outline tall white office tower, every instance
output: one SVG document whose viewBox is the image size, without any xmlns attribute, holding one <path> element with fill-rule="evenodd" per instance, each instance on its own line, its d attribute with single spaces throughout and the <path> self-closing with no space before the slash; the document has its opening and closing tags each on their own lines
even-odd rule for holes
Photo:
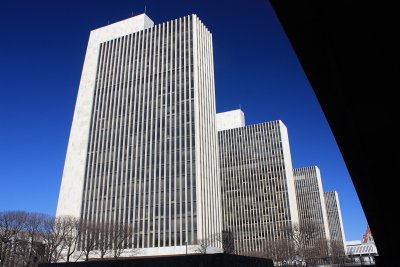
<svg viewBox="0 0 400 267">
<path fill-rule="evenodd" d="M 330 192 L 324 192 L 325 201 L 326 205 L 327 215 L 328 222 L 331 241 L 331 247 L 336 253 L 341 252 L 344 256 L 346 246 L 345 243 L 345 239 L 344 230 L 338 194 L 335 190 Z M 343 251 L 340 250 L 343 249 Z"/>
<path fill-rule="evenodd" d="M 273 242 L 288 237 L 284 236 L 294 223 L 298 223 L 298 216 L 288 136 L 286 126 L 280 121 L 276 121 L 245 126 L 242 112 L 229 113 L 217 114 L 219 128 L 224 130 L 219 131 L 218 135 L 219 139 L 221 177 L 222 185 L 223 221 L 223 229 L 232 233 L 234 241 L 234 247 L 237 253 L 246 254 L 250 252 L 260 252 L 267 251 Z M 228 119 L 232 123 L 224 122 L 224 118 Z"/>
<path fill-rule="evenodd" d="M 221 232 L 221 204 L 217 141 L 217 133 L 215 125 L 215 98 L 212 36 L 195 14 L 157 25 L 143 14 L 92 31 L 89 40 L 72 125 L 57 208 L 57 215 L 70 215 L 94 222 L 107 222 L 118 221 L 132 226 L 133 233 L 128 245 L 132 248 L 140 248 L 140 255 L 154 255 L 184 253 L 188 243 L 189 249 L 199 239 Z"/>
<path fill-rule="evenodd" d="M 315 166 L 308 167 L 298 168 L 293 169 L 297 200 L 300 223 L 302 225 L 308 230 L 316 231 L 311 234 L 315 237 L 310 242 L 310 246 L 316 245 L 315 242 L 319 242 L 321 240 L 329 240 L 330 238 L 328 223 L 327 213 L 324 196 L 320 172 L 319 168 Z"/>
</svg>

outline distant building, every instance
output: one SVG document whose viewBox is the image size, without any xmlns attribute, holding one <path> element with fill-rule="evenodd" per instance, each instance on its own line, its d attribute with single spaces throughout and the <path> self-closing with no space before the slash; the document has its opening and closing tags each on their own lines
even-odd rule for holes
<svg viewBox="0 0 400 267">
<path fill-rule="evenodd" d="M 374 241 L 371 230 L 367 225 L 366 233 L 363 235 L 362 240 L 350 241 L 346 241 L 346 254 L 352 261 L 357 262 L 361 264 L 375 264 L 375 258 L 378 254 L 377 248 Z"/>
<path fill-rule="evenodd" d="M 276 121 L 244 126 L 243 116 L 241 110 L 234 113 L 217 114 L 217 118 L 233 118 L 232 124 L 225 123 L 218 134 L 219 142 L 220 164 L 222 187 L 223 221 L 223 229 L 233 233 L 235 252 L 242 253 L 257 251 L 265 251 L 269 248 L 272 241 L 285 237 L 285 231 L 298 221 L 298 216 L 288 136 L 286 126 L 280 121 Z M 224 116 L 228 114 L 232 116 Z"/>
<path fill-rule="evenodd" d="M 374 243 L 374 238 L 373 238 L 371 230 L 369 226 L 368 225 L 365 233 L 362 238 L 362 243 Z"/>
<path fill-rule="evenodd" d="M 338 250 L 340 245 L 343 250 L 341 254 L 345 254 L 345 242 L 344 229 L 343 225 L 340 205 L 338 195 L 336 191 L 330 192 L 324 192 L 324 195 L 326 207 L 328 223 L 331 242 L 332 249 Z M 335 251 L 336 254 L 341 251 Z"/>
<path fill-rule="evenodd" d="M 296 192 L 296 196 L 298 207 L 300 225 L 316 225 L 319 230 L 315 240 L 321 239 L 330 240 L 330 236 L 327 213 L 321 178 L 319 167 L 314 166 L 309 167 L 297 168 L 293 169 Z"/>
<path fill-rule="evenodd" d="M 358 256 L 362 257 L 373 256 L 377 255 L 377 249 L 375 243 L 373 242 L 368 243 L 364 243 L 360 240 L 358 241 L 347 241 L 346 244 L 346 254 L 349 256 Z"/>
</svg>

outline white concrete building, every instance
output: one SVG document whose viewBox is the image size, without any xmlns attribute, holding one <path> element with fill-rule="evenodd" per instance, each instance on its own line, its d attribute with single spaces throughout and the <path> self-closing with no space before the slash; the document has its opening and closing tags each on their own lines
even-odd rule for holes
<svg viewBox="0 0 400 267">
<path fill-rule="evenodd" d="M 245 117 L 243 111 L 240 109 L 236 110 L 234 110 L 225 112 L 217 113 L 216 116 L 216 123 L 217 131 L 219 131 L 231 129 L 245 126 Z"/>
<path fill-rule="evenodd" d="M 321 178 L 319 167 L 313 166 L 308 167 L 298 168 L 293 169 L 296 192 L 300 224 L 306 225 L 308 224 L 317 226 L 320 232 L 316 235 L 315 242 L 320 238 L 330 240 L 330 236 L 327 213 Z"/>
<path fill-rule="evenodd" d="M 346 246 L 346 254 L 350 259 L 353 262 L 357 263 L 357 265 L 370 265 L 375 264 L 375 256 L 378 256 L 378 253 L 377 248 L 374 242 L 370 242 L 364 243 L 360 240 L 355 240 L 353 241 L 347 241 L 345 242 Z"/>
<path fill-rule="evenodd" d="M 215 98 L 212 35 L 195 14 L 156 25 L 147 15 L 143 14 L 91 31 L 79 88 L 67 151 L 57 210 L 57 215 L 70 215 L 94 222 L 121 221 L 132 226 L 133 234 L 130 241 L 132 248 L 141 248 L 140 255 L 152 255 L 184 253 L 188 243 L 189 249 L 200 239 L 221 232 L 222 225 L 217 133 L 215 123 Z"/>
<path fill-rule="evenodd" d="M 343 255 L 346 247 L 345 243 L 345 239 L 344 230 L 338 194 L 336 191 L 324 192 L 324 197 L 326 206 L 328 223 L 331 242 L 335 241 L 343 247 Z"/>
<path fill-rule="evenodd" d="M 219 140 L 223 212 L 224 222 L 223 229 L 232 232 L 234 240 L 235 249 L 237 253 L 244 253 L 258 251 L 266 251 L 274 241 L 285 237 L 286 230 L 299 221 L 298 216 L 288 135 L 286 126 L 280 121 L 275 121 L 240 127 L 234 127 L 218 132 Z M 240 118 L 241 114 L 237 112 Z"/>
<path fill-rule="evenodd" d="M 368 225 L 366 231 L 361 240 L 349 241 L 346 242 L 346 255 L 354 262 L 360 263 L 360 265 L 366 265 L 375 264 L 375 256 L 378 256 L 378 251 L 373 238 L 371 230 Z"/>
</svg>

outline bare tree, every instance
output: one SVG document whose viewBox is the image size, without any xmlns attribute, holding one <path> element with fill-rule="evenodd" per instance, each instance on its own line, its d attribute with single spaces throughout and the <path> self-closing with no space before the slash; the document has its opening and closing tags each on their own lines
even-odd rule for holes
<svg viewBox="0 0 400 267">
<path fill-rule="evenodd" d="M 106 255 L 112 251 L 112 233 L 113 229 L 112 224 L 105 222 L 101 222 L 97 225 L 98 231 L 98 239 L 96 242 L 96 248 L 101 259 L 103 259 Z"/>
<path fill-rule="evenodd" d="M 206 254 L 207 253 L 209 248 L 214 247 L 222 247 L 223 245 L 222 241 L 223 241 L 222 235 L 220 234 L 212 234 L 212 235 L 197 240 L 196 245 L 197 245 L 194 250 L 195 253 L 204 254 Z"/>
<path fill-rule="evenodd" d="M 10 260 L 11 255 L 12 251 L 11 252 L 12 243 L 14 242 L 18 235 L 24 228 L 26 224 L 28 213 L 20 211 L 7 211 L 3 212 L 0 212 L 0 266 L 3 266 L 6 262 Z"/>
<path fill-rule="evenodd" d="M 274 240 L 271 241 L 270 250 L 273 257 L 271 258 L 276 262 L 281 263 L 290 261 L 294 260 L 296 255 L 294 246 L 292 241 L 288 238 L 282 237 L 282 238 Z"/>
<path fill-rule="evenodd" d="M 62 256 L 62 252 L 66 249 L 66 245 L 65 241 L 67 236 L 70 232 L 70 222 L 69 217 L 61 217 L 56 218 L 52 217 L 45 218 L 44 225 L 42 233 L 42 237 L 43 241 L 46 245 L 45 262 L 58 262 Z"/>
<path fill-rule="evenodd" d="M 251 256 L 264 258 L 271 259 L 276 263 L 274 264 L 281 266 L 285 262 L 292 261 L 295 257 L 294 247 L 292 242 L 291 242 L 290 238 L 283 237 L 279 239 L 268 240 L 265 244 L 264 250 L 248 252 L 246 255 Z"/>
<path fill-rule="evenodd" d="M 79 241 L 82 238 L 83 224 L 81 220 L 77 218 L 70 216 L 63 216 L 63 220 L 65 227 L 65 234 L 63 243 L 64 251 L 66 258 L 66 262 L 70 262 L 71 257 L 76 251 L 78 247 Z M 80 255 L 77 258 L 79 259 Z"/>
<path fill-rule="evenodd" d="M 344 263 L 346 255 L 345 254 L 344 245 L 343 247 L 343 242 L 336 240 L 330 240 L 329 244 L 330 252 L 330 259 L 331 263 L 337 264 L 341 264 Z"/>
<path fill-rule="evenodd" d="M 34 266 L 44 258 L 45 250 L 45 245 L 43 241 L 42 234 L 44 230 L 44 223 L 49 217 L 48 215 L 40 213 L 28 213 L 24 229 L 23 228 L 24 236 L 19 238 L 17 245 L 21 246 L 25 249 L 20 250 L 28 249 L 27 250 L 25 255 L 20 254 L 20 257 L 24 257 L 24 261 L 26 261 L 28 266 Z"/>
<path fill-rule="evenodd" d="M 26 231 L 22 231 L 18 233 L 18 235 L 14 238 L 13 242 L 13 246 L 11 258 L 9 266 L 28 266 L 30 262 L 30 256 L 29 258 L 31 244 L 30 246 L 30 236 Z"/>
<path fill-rule="evenodd" d="M 48 218 L 49 216 L 44 214 L 38 213 L 29 213 L 26 223 L 25 230 L 28 235 L 29 245 L 29 252 L 26 256 L 29 264 L 36 263 L 41 260 L 44 256 L 45 251 L 41 234 L 44 229 L 44 223 Z"/>
<path fill-rule="evenodd" d="M 207 248 L 210 246 L 210 242 L 211 243 L 209 238 L 200 238 L 202 239 L 198 239 L 196 245 L 197 245 L 194 250 L 195 253 L 204 254 L 208 253 L 207 252 Z"/>
<path fill-rule="evenodd" d="M 57 262 L 64 254 L 69 262 L 70 257 L 77 249 L 81 236 L 82 228 L 78 219 L 68 216 L 57 218 L 43 214 L 37 213 L 31 213 L 16 211 L 9 211 L 0 213 L 0 267 L 6 266 L 35 266 L 41 262 Z"/>
<path fill-rule="evenodd" d="M 29 266 L 36 266 L 45 254 L 45 246 L 41 234 L 43 231 L 43 221 L 47 216 L 47 215 L 36 213 L 30 213 L 18 211 L 8 211 L 1 214 L 0 224 L 1 240 L 1 265 L 6 264 L 10 266 L 20 265 Z"/>
<path fill-rule="evenodd" d="M 328 263 L 329 259 L 329 241 L 326 239 L 322 237 L 318 237 L 315 241 L 312 248 L 309 248 L 307 258 L 304 259 L 309 263 L 313 265 L 323 264 Z"/>
<path fill-rule="evenodd" d="M 293 243 L 297 258 L 299 258 L 308 262 L 312 259 L 317 259 L 325 257 L 328 255 L 328 246 L 327 241 L 322 234 L 323 232 L 320 225 L 315 222 L 310 220 L 300 224 L 296 224 L 288 231 L 288 235 L 289 235 Z"/>
<path fill-rule="evenodd" d="M 128 241 L 132 234 L 132 230 L 131 232 L 132 226 L 129 224 L 125 224 L 121 222 L 115 222 L 113 223 L 112 224 L 112 229 L 111 233 L 113 249 L 113 256 L 115 259 L 119 258 L 124 249 L 126 249 L 128 245 Z M 131 252 L 134 253 L 135 251 L 138 252 L 138 250 L 132 249 L 131 248 Z"/>
<path fill-rule="evenodd" d="M 83 221 L 82 224 L 82 236 L 81 241 L 82 251 L 85 256 L 85 261 L 88 261 L 90 253 L 94 250 L 97 243 L 99 232 L 98 224 L 97 226 L 94 222 L 88 221 Z"/>
</svg>

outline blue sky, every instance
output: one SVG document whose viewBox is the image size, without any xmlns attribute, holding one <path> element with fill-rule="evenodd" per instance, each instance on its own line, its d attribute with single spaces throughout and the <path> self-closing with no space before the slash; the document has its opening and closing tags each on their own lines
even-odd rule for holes
<svg viewBox="0 0 400 267">
<path fill-rule="evenodd" d="M 217 110 L 221 112 L 241 107 L 245 114 L 247 124 L 251 124 L 280 119 L 288 126 L 293 167 L 316 165 L 320 168 L 325 191 L 337 190 L 339 195 L 347 240 L 361 239 L 367 224 L 363 211 L 341 155 L 321 109 L 301 67 L 268 1 L 263 0 L 241 1 L 186 1 L 182 0 L 162 1 L 150 1 L 120 0 L 116 1 L 40 0 L 6 0 L 0 2 L 0 188 L 0 210 L 24 210 L 55 214 L 64 161 L 83 61 L 90 30 L 142 13 L 145 5 L 149 16 L 156 24 L 190 14 L 197 14 L 213 35 Z"/>
</svg>

